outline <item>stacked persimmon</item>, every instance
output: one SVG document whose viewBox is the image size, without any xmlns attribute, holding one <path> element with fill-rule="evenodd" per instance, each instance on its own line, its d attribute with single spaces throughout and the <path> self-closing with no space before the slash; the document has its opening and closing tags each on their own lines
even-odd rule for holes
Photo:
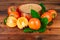
<svg viewBox="0 0 60 40">
<path fill-rule="evenodd" d="M 41 12 L 43 8 L 41 8 L 43 7 L 37 4 L 23 4 L 25 5 L 21 5 L 18 7 L 14 6 L 10 6 L 8 9 L 8 17 L 4 20 L 5 24 L 9 27 L 16 27 L 16 26 L 20 29 L 22 29 L 28 27 L 31 29 L 35 30 L 39 30 L 41 27 L 41 21 L 38 17 L 34 17 L 35 15 L 34 16 L 33 11 L 31 14 L 32 9 L 38 13 L 38 15 L 39 15 L 42 17 L 40 18 L 45 18 L 45 16 L 48 20 L 48 23 L 52 21 L 52 19 L 54 19 L 57 15 L 56 11 L 54 10 L 48 10 L 48 12 L 46 12 L 42 13 L 42 14 L 41 16 L 40 13 L 41 15 L 40 11 Z M 37 15 L 37 14 L 36 13 L 36 15 Z"/>
</svg>

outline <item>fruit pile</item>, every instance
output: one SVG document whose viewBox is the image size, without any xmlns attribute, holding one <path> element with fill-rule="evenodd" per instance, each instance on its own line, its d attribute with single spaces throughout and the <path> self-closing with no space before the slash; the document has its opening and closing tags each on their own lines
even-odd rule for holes
<svg viewBox="0 0 60 40">
<path fill-rule="evenodd" d="M 57 16 L 57 12 L 55 10 L 51 10 L 50 8 L 50 10 L 46 10 L 46 9 L 43 3 L 39 3 L 41 4 L 25 4 L 21 5 L 18 7 L 14 6 L 10 6 L 8 9 L 8 18 L 7 16 L 4 20 L 4 24 L 5 24 L 9 27 L 18 27 L 19 29 L 23 29 L 24 32 L 44 32 L 46 30 L 46 26 L 50 24 L 52 24 L 53 19 Z"/>
</svg>

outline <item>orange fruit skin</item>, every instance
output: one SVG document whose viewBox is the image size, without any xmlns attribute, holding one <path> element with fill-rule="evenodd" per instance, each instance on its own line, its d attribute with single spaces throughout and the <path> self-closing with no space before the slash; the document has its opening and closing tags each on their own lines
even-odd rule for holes
<svg viewBox="0 0 60 40">
<path fill-rule="evenodd" d="M 52 17 L 49 12 L 44 12 L 46 13 L 42 14 L 41 18 L 42 18 L 46 17 L 48 20 L 48 22 L 52 21 Z"/>
<path fill-rule="evenodd" d="M 10 16 L 11 15 L 15 17 L 15 18 L 19 18 L 20 16 L 18 12 L 12 12 L 8 15 Z"/>
<path fill-rule="evenodd" d="M 57 16 L 57 12 L 54 10 L 49 10 L 47 11 L 51 14 L 52 18 L 55 18 Z"/>
<path fill-rule="evenodd" d="M 12 6 L 8 7 L 8 14 L 9 16 L 12 11 L 13 13 L 12 9 L 15 9 L 14 11 L 16 11 L 16 7 L 17 6 Z"/>
<path fill-rule="evenodd" d="M 17 10 L 16 6 L 10 6 L 8 9 L 8 15 L 10 16 L 11 15 L 15 17 L 15 18 L 19 18 L 20 16 L 20 15 L 17 11 Z"/>
<path fill-rule="evenodd" d="M 38 30 L 40 28 L 41 24 L 39 19 L 35 18 L 31 18 L 29 21 L 28 25 L 30 26 L 28 27 L 34 30 Z"/>
</svg>

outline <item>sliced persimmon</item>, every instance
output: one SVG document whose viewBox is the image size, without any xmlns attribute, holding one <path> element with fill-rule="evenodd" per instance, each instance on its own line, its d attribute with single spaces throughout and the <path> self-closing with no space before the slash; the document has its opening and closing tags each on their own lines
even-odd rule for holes
<svg viewBox="0 0 60 40">
<path fill-rule="evenodd" d="M 15 27 L 16 25 L 17 20 L 14 16 L 10 16 L 7 18 L 7 22 L 6 25 L 10 27 Z"/>
<path fill-rule="evenodd" d="M 21 18 L 18 18 L 17 23 L 17 27 L 20 29 L 22 29 L 28 25 L 28 21 L 27 18 L 23 17 L 19 17 Z"/>
</svg>

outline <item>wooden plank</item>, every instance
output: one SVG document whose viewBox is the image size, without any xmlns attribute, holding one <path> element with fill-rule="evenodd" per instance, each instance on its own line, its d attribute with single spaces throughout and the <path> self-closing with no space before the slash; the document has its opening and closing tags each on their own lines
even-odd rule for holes
<svg viewBox="0 0 60 40">
<path fill-rule="evenodd" d="M 47 0 L 13 0 L 12 1 L 49 1 Z M 49 0 L 51 2 L 59 2 L 60 0 Z M 8 1 L 6 2 L 10 1 L 12 0 L 1 0 L 0 0 L 0 2 L 5 2 Z"/>
<path fill-rule="evenodd" d="M 47 10 L 49 9 L 53 9 L 57 10 L 60 9 L 60 6 L 58 5 L 53 5 L 55 6 L 51 5 L 47 4 L 49 5 L 45 5 Z M 8 7 L 12 5 L 6 5 L 4 6 L 0 6 L 0 11 L 5 11 L 6 10 L 7 12 Z M 50 6 L 51 6 L 51 7 L 50 8 Z"/>
<path fill-rule="evenodd" d="M 3 40 L 29 40 L 27 39 L 32 40 L 60 40 L 59 36 L 60 38 L 60 36 L 56 35 L 51 36 L 53 35 L 46 35 L 42 36 L 44 35 L 38 35 L 40 36 L 36 35 L 38 36 L 34 35 L 30 35 L 32 34 L 28 35 L 28 34 L 23 36 L 24 35 L 17 35 L 19 34 L 11 35 L 7 34 L 7 35 L 4 34 L 0 36 L 0 40 L 2 39 Z"/>
<path fill-rule="evenodd" d="M 46 1 L 7 1 L 9 2 L 5 1 L 7 2 L 0 2 L 0 5 L 6 5 L 12 3 L 19 4 L 30 3 L 41 3 L 41 2 L 45 4 L 52 4 L 50 3 L 55 4 L 60 4 L 60 1 L 56 2 L 52 2 Z"/>
<path fill-rule="evenodd" d="M 12 5 L 18 6 L 22 4 L 29 3 L 35 3 L 39 4 L 41 2 L 37 1 L 36 2 L 32 1 L 25 1 L 27 2 L 23 1 L 13 1 L 9 2 L 0 2 L 0 11 L 7 10 L 8 7 Z M 48 2 L 44 1 L 46 2 L 40 1 L 45 4 L 47 10 L 48 9 L 60 9 L 60 2 Z"/>
<path fill-rule="evenodd" d="M 53 0 L 53 2 L 47 1 L 49 2 L 45 1 L 15 1 L 17 0 L 13 1 L 15 0 L 11 1 L 8 0 L 0 2 L 0 11 L 7 10 L 8 7 L 12 5 L 18 6 L 22 4 L 29 3 L 37 3 L 37 4 L 41 3 L 41 2 L 45 4 L 47 10 L 48 9 L 60 9 L 60 1 L 56 2 L 58 1 L 54 2 Z M 51 7 L 50 8 L 50 6 L 51 6 Z"/>
<path fill-rule="evenodd" d="M 33 35 L 27 35 L 29 34 L 22 36 L 24 35 L 17 35 L 19 34 L 11 35 L 7 34 L 6 36 L 5 34 L 0 36 L 0 40 L 29 40 L 27 39 L 31 40 L 60 40 L 59 36 L 60 38 L 60 36 L 56 35 L 51 36 L 53 35 L 43 35 L 45 36 L 41 35 L 37 36 Z M 54 39 L 52 39 L 52 38 L 53 38 Z"/>
<path fill-rule="evenodd" d="M 32 40 L 60 40 L 60 35 L 52 34 L 40 34 L 34 33 L 36 34 L 32 33 L 27 34 L 29 33 L 23 34 L 24 33 L 20 34 L 22 33 L 18 34 L 17 33 L 15 34 L 0 34 L 0 40 L 29 40 L 27 39 Z"/>
</svg>

